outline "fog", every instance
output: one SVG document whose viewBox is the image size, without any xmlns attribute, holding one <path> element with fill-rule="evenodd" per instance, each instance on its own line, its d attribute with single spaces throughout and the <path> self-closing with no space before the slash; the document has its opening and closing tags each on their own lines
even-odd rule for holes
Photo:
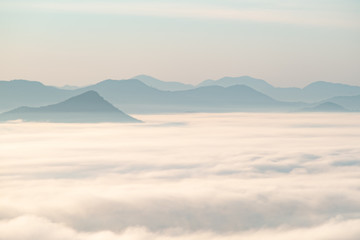
<svg viewBox="0 0 360 240">
<path fill-rule="evenodd" d="M 222 239 L 360 239 L 360 115 L 355 113 L 329 114 L 287 114 L 229 113 L 216 114 L 137 115 L 133 116 L 146 122 L 134 124 L 63 124 L 15 122 L 0 124 L 0 239 L 12 240 L 19 239 L 59 239 L 63 240 L 104 239 Z"/>
</svg>

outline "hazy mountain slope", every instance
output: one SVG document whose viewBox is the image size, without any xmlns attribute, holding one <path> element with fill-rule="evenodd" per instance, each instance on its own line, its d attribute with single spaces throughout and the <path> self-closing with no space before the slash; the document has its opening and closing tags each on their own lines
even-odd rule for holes
<svg viewBox="0 0 360 240">
<path fill-rule="evenodd" d="M 355 95 L 357 96 L 346 96 L 334 97 L 327 100 L 325 101 L 330 101 L 342 106 L 350 110 L 355 111 L 360 111 L 360 95 Z"/>
<path fill-rule="evenodd" d="M 151 112 L 161 108 L 161 112 L 183 111 L 170 108 L 170 103 L 178 106 L 187 104 L 190 106 L 194 104 L 199 105 L 200 101 L 211 103 L 213 107 L 219 107 L 228 96 L 219 89 L 215 90 L 195 90 L 203 88 L 174 82 L 164 82 L 151 77 L 143 75 L 136 76 L 141 80 L 134 79 L 128 80 L 106 80 L 93 85 L 72 90 L 46 86 L 39 82 L 28 81 L 24 80 L 0 81 L 0 112 L 24 105 L 33 107 L 38 106 L 52 104 L 87 91 L 93 90 L 98 92 L 111 102 L 124 109 L 131 112 Z M 330 83 L 326 82 L 317 82 L 310 84 L 303 89 L 297 88 L 276 88 L 269 84 L 263 80 L 251 78 L 247 76 L 241 77 L 227 77 L 217 80 L 206 80 L 197 86 L 221 86 L 226 87 L 240 85 L 245 85 L 255 90 L 281 102 L 301 102 L 314 103 L 328 100 L 343 106 L 349 109 L 359 111 L 360 109 L 357 98 L 344 98 L 348 96 L 360 95 L 360 87 L 343 84 Z M 173 91 L 174 89 L 192 88 L 179 91 Z M 296 103 L 288 103 L 287 106 L 290 107 Z M 154 109 L 149 108 L 149 105 L 156 106 Z M 206 95 L 204 91 L 212 92 Z M 235 102 L 241 98 L 234 98 Z M 342 96 L 339 98 L 331 99 L 338 96 Z M 191 99 L 198 102 L 192 103 Z M 246 100 L 244 97 L 241 104 Z M 164 91 L 164 89 L 170 90 L 172 91 Z"/>
<path fill-rule="evenodd" d="M 150 76 L 144 75 L 139 75 L 134 77 L 131 79 L 136 79 L 151 87 L 161 90 L 166 91 L 175 91 L 188 90 L 194 88 L 194 86 L 189 84 L 185 84 L 180 82 L 168 82 L 159 80 Z"/>
<path fill-rule="evenodd" d="M 228 104 L 228 105 L 247 104 L 273 104 L 277 102 L 273 99 L 251 88 L 244 85 L 236 85 L 228 87 L 213 86 L 201 87 L 194 89 L 186 91 L 180 91 L 173 93 L 173 99 L 182 103 L 191 104 L 210 104 L 213 106 Z"/>
<path fill-rule="evenodd" d="M 206 80 L 197 85 L 199 86 L 197 87 L 207 86 L 211 86 L 215 85 L 218 86 L 227 87 L 237 85 L 245 85 L 254 89 L 262 92 L 274 88 L 274 87 L 265 81 L 260 79 L 253 78 L 248 76 L 242 76 L 240 77 L 225 77 L 218 80 Z"/>
<path fill-rule="evenodd" d="M 332 97 L 339 96 L 350 96 L 360 94 L 360 87 L 343 84 L 334 83 L 326 82 L 318 81 L 320 82 L 315 82 L 308 85 L 302 89 L 300 88 L 274 88 L 264 92 L 266 94 L 275 98 L 276 99 L 284 101 L 301 101 L 310 103 L 325 100 Z"/>
<path fill-rule="evenodd" d="M 300 110 L 300 112 L 349 112 L 349 110 L 337 104 L 330 102 L 326 102 L 322 103 L 312 107 L 307 107 Z"/>
<path fill-rule="evenodd" d="M 43 84 L 24 81 L 21 82 L 19 90 L 17 85 L 14 87 L 13 92 L 24 92 L 26 99 L 20 97 L 12 102 L 12 106 L 18 107 L 26 105 L 29 106 L 37 106 L 46 105 L 54 103 L 56 99 L 64 100 L 68 98 L 91 90 L 95 91 L 118 107 L 126 112 L 133 113 L 178 112 L 199 111 L 287 111 L 297 107 L 303 107 L 306 105 L 299 103 L 285 103 L 277 101 L 255 90 L 243 85 L 237 85 L 224 88 L 219 86 L 200 87 L 194 89 L 179 91 L 163 91 L 150 87 L 137 79 L 129 80 L 106 80 L 93 85 L 73 90 L 65 90 L 44 86 Z M 18 93 L 13 96 L 7 96 L 10 102 Z M 9 101 L 4 99 L 3 102 Z M 30 85 L 27 89 L 26 85 Z"/>
<path fill-rule="evenodd" d="M 176 100 L 181 99 L 183 104 L 189 106 L 198 106 L 205 109 L 219 111 L 286 111 L 294 107 L 303 106 L 305 105 L 301 103 L 286 103 L 278 101 L 262 93 L 244 85 L 236 85 L 228 87 L 212 86 L 204 87 L 200 87 L 192 90 L 176 92 L 173 94 Z"/>
<path fill-rule="evenodd" d="M 82 123 L 103 122 L 139 122 L 138 120 L 131 117 L 118 109 L 108 102 L 97 93 L 94 91 L 89 91 L 59 103 L 51 105 L 36 108 L 32 107 L 21 107 L 0 115 L 0 121 L 5 121 L 21 119 L 25 121 L 48 122 L 78 122 Z"/>
<path fill-rule="evenodd" d="M 315 82 L 308 85 L 304 88 L 303 87 L 304 97 L 308 99 L 318 100 L 322 100 L 333 97 L 340 96 L 349 96 L 360 95 L 360 88 L 359 86 L 355 86 L 337 83 L 333 83 L 320 81 L 319 82 Z"/>
<path fill-rule="evenodd" d="M 236 85 L 244 85 L 248 86 L 273 98 L 280 101 L 297 101 L 308 102 L 308 103 L 321 101 L 332 97 L 341 96 L 351 96 L 360 94 L 360 87 L 343 84 L 326 82 L 321 81 L 312 83 L 303 88 L 304 89 L 294 87 L 288 88 L 284 88 L 274 87 L 266 82 L 266 81 L 246 76 L 240 77 L 227 77 L 217 80 L 207 80 L 199 84 L 198 86 L 224 86 L 224 87 Z"/>
<path fill-rule="evenodd" d="M 0 112 L 24 105 L 31 106 L 36 106 L 50 104 L 64 100 L 69 97 L 73 95 L 72 91 L 61 89 L 54 87 L 46 86 L 39 82 L 23 80 L 13 80 L 11 81 L 0 81 Z"/>
<path fill-rule="evenodd" d="M 194 89 L 182 91 L 162 91 L 152 88 L 137 80 L 117 81 L 111 80 L 107 80 L 100 83 L 77 91 L 83 91 L 91 89 L 97 91 L 107 99 L 127 112 L 136 113 L 167 112 L 202 111 L 265 111 L 288 110 L 295 106 L 298 107 L 300 103 L 283 103 L 275 100 L 261 93 L 243 85 L 238 85 L 225 88 L 218 86 L 201 87 Z"/>
<path fill-rule="evenodd" d="M 148 86 L 140 81 L 135 79 L 129 80 L 105 80 L 94 85 L 74 90 L 77 94 L 91 90 L 98 92 L 102 96 L 103 96 L 111 102 L 115 104 L 138 104 L 151 102 L 152 103 L 162 103 L 166 98 L 167 92 L 156 89 Z"/>
</svg>

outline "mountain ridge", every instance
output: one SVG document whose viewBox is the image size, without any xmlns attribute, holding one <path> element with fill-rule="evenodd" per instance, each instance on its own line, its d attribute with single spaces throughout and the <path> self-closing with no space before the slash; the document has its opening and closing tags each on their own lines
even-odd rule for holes
<svg viewBox="0 0 360 240">
<path fill-rule="evenodd" d="M 324 102 L 312 107 L 303 108 L 298 112 L 349 112 L 349 110 L 343 107 L 342 106 L 332 102 Z"/>
<path fill-rule="evenodd" d="M 91 90 L 95 91 L 119 108 L 130 113 L 141 113 L 203 111 L 290 111 L 325 101 L 332 101 L 333 95 L 339 99 L 339 95 L 345 98 L 347 94 L 356 94 L 358 90 L 360 96 L 360 87 L 351 85 L 331 83 L 320 81 L 312 83 L 302 89 L 298 88 L 277 88 L 263 80 L 259 79 L 254 80 L 252 88 L 247 85 L 254 78 L 247 76 L 240 77 L 225 77 L 221 79 L 220 83 L 227 87 L 222 87 L 217 84 L 217 80 L 207 80 L 205 86 L 194 86 L 190 89 L 176 91 L 164 90 L 160 90 L 150 86 L 138 79 L 131 79 L 119 80 L 107 79 L 89 86 L 81 87 L 74 89 L 61 89 L 54 87 L 45 85 L 40 82 L 24 80 L 0 81 L 0 111 L 7 111 L 14 108 L 25 105 L 32 107 L 42 106 L 57 103 L 65 100 L 71 97 Z M 351 110 L 360 110 L 360 101 L 356 101 L 353 105 L 350 100 L 339 100 L 337 104 Z M 247 86 L 246 92 L 243 86 Z M 308 101 L 300 101 L 305 98 Z M 138 75 L 141 76 L 152 78 L 144 75 Z M 159 84 L 163 81 L 157 80 Z M 318 92 L 313 90 L 319 88 Z M 237 83 L 245 83 L 240 85 Z M 260 103 L 264 103 L 262 107 Z M 264 95 L 269 98 L 264 98 Z"/>
<path fill-rule="evenodd" d="M 115 107 L 94 91 L 87 91 L 87 92 L 77 95 L 59 103 L 38 107 L 29 107 L 23 106 L 4 113 L 0 114 L 0 121 L 5 121 L 21 119 L 24 121 L 47 122 L 76 122 L 80 123 L 105 122 L 140 122 L 140 121 L 126 114 Z"/>
</svg>

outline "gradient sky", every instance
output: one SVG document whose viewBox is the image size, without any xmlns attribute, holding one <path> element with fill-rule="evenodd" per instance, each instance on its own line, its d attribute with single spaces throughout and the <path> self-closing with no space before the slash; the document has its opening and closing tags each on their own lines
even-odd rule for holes
<svg viewBox="0 0 360 240">
<path fill-rule="evenodd" d="M 87 1 L 83 0 L 0 0 L 0 80 L 20 79 L 36 80 L 51 85 L 85 85 L 97 82 L 108 78 L 119 79 L 129 78 L 139 74 L 147 74 L 166 81 L 178 81 L 195 84 L 206 79 L 216 79 L 226 76 L 237 76 L 248 75 L 265 80 L 276 86 L 303 86 L 314 81 L 326 81 L 360 85 L 360 1 L 354 0 L 186 0 L 179 1 L 105 0 Z"/>
</svg>

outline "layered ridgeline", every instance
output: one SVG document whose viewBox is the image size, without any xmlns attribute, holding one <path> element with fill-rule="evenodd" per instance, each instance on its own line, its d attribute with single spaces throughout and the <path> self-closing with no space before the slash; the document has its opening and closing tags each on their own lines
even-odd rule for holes
<svg viewBox="0 0 360 240">
<path fill-rule="evenodd" d="M 284 111 L 298 107 L 303 107 L 304 105 L 300 103 L 288 103 L 277 101 L 266 95 L 244 85 L 236 85 L 228 87 L 213 86 L 203 87 L 188 90 L 178 91 L 163 91 L 150 87 L 138 80 L 133 79 L 131 80 L 106 80 L 94 85 L 85 88 L 74 90 L 77 92 L 92 90 L 96 91 L 110 101 L 125 111 L 131 113 L 177 112 L 217 112 L 240 111 Z"/>
<path fill-rule="evenodd" d="M 360 111 L 360 95 L 355 95 L 357 96 L 344 96 L 334 97 L 328 100 L 329 101 L 337 104 L 341 106 L 343 106 L 352 111 Z"/>
<path fill-rule="evenodd" d="M 263 80 L 250 77 L 246 76 L 240 77 L 225 77 L 218 80 L 207 80 L 202 82 L 197 86 L 214 86 L 214 85 L 226 87 L 236 85 L 245 85 L 250 87 L 275 99 L 281 101 L 299 101 L 309 103 L 317 102 L 327 100 L 327 99 L 339 96 L 351 96 L 360 95 L 360 87 L 358 86 L 320 81 L 312 83 L 303 88 L 298 88 L 294 87 L 286 88 L 275 87 Z"/>
<path fill-rule="evenodd" d="M 310 107 L 306 107 L 298 111 L 301 112 L 338 112 L 349 112 L 349 110 L 339 105 L 332 102 L 326 102 Z"/>
<path fill-rule="evenodd" d="M 138 75 L 134 77 L 131 79 L 136 79 L 151 87 L 161 90 L 166 91 L 180 91 L 187 90 L 195 88 L 195 86 L 190 84 L 186 84 L 178 82 L 170 82 L 162 81 L 158 79 L 154 78 L 150 76 L 144 75 Z"/>
<path fill-rule="evenodd" d="M 124 113 L 115 107 L 103 98 L 95 91 L 88 91 L 77 96 L 72 97 L 62 102 L 56 104 L 40 107 L 20 107 L 10 111 L 0 114 L 0 121 L 20 120 L 35 122 L 50 122 L 73 123 L 86 123 L 109 122 L 140 122 L 140 121 Z"/>
<path fill-rule="evenodd" d="M 73 92 L 60 89 L 51 86 L 47 86 L 39 82 L 34 81 L 20 80 L 13 80 L 11 81 L 0 81 L 0 112 L 3 111 L 26 105 L 27 106 L 35 107 L 43 105 L 46 105 L 65 100 L 66 99 L 75 95 Z"/>
<path fill-rule="evenodd" d="M 287 112 L 300 111 L 305 108 L 315 106 L 325 102 L 330 102 L 338 104 L 346 110 L 355 111 L 360 111 L 360 87 L 341 84 L 322 82 L 315 82 L 302 89 L 298 88 L 277 88 L 262 80 L 245 76 L 241 77 L 227 77 L 217 80 L 207 80 L 196 86 L 174 82 L 166 82 L 144 75 L 140 75 L 128 80 L 105 80 L 93 85 L 78 88 L 74 87 L 57 88 L 44 85 L 40 83 L 22 80 L 7 81 L 0 81 L 0 111 L 7 111 L 16 107 L 23 106 L 35 107 L 52 104 L 80 94 L 90 90 L 97 92 L 117 107 L 128 113 L 156 113 L 189 112 L 197 111 L 202 112 L 258 111 L 265 112 L 274 111 Z"/>
</svg>

